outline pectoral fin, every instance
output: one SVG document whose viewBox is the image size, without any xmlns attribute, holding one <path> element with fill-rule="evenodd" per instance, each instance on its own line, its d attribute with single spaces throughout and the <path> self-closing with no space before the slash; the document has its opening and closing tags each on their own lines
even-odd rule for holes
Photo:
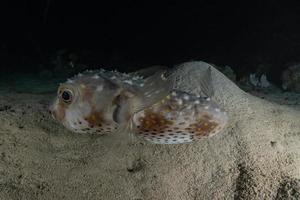
<svg viewBox="0 0 300 200">
<path fill-rule="evenodd" d="M 170 94 L 173 88 L 172 82 L 170 79 L 170 77 L 166 77 L 165 73 L 167 72 L 164 70 L 160 70 L 153 75 L 147 78 L 144 83 L 144 86 L 140 88 L 140 90 L 134 98 L 133 100 L 132 107 L 132 113 L 135 113 L 150 107 L 155 104 L 158 103 L 165 98 Z"/>
<path fill-rule="evenodd" d="M 131 131 L 132 127 L 129 123 L 132 123 L 132 118 L 134 114 L 142 110 L 149 108 L 154 104 L 158 103 L 171 93 L 172 87 L 172 82 L 164 76 L 165 71 L 161 71 L 157 72 L 153 75 L 147 78 L 144 83 L 144 86 L 140 87 L 137 91 L 127 88 L 123 88 L 119 95 L 115 98 L 114 102 L 117 106 L 113 113 L 113 120 L 120 125 L 120 130 L 117 132 Z"/>
</svg>

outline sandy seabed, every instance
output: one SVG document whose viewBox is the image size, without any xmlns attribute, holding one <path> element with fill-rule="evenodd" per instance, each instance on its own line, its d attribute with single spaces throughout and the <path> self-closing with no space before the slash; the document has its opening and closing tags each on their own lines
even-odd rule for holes
<svg viewBox="0 0 300 200">
<path fill-rule="evenodd" d="M 300 104 L 288 105 L 283 105 L 256 97 L 244 92 L 217 70 L 212 67 L 212 77 L 215 94 L 214 98 L 228 113 L 230 117 L 228 129 L 224 132 L 211 138 L 188 144 L 176 145 L 155 145 L 136 138 L 129 137 L 128 134 L 99 136 L 74 134 L 66 130 L 51 118 L 48 112 L 48 106 L 55 94 L 49 94 L 40 95 L 13 93 L 2 93 L 0 100 L 0 199 L 9 200 L 26 199 L 30 200 L 41 199 L 55 199 L 154 200 L 251 199 L 300 199 Z M 201 62 L 190 62 L 182 64 L 175 72 L 174 88 L 194 93 L 200 93 L 199 80 L 203 71 L 207 69 L 208 64 Z"/>
</svg>

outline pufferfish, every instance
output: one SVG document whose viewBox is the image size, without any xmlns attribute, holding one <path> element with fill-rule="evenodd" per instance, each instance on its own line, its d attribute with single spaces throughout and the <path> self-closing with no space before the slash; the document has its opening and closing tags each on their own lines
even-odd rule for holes
<svg viewBox="0 0 300 200">
<path fill-rule="evenodd" d="M 171 72 L 164 70 L 157 70 L 149 76 L 149 69 L 145 70 L 147 77 L 145 78 L 136 73 L 128 74 L 115 71 L 109 71 L 101 69 L 97 71 L 89 71 L 78 75 L 59 86 L 56 99 L 50 108 L 52 115 L 68 129 L 74 132 L 81 133 L 96 133 L 101 134 L 119 132 L 117 133 L 126 132 L 132 133 L 153 143 L 160 144 L 177 144 L 191 142 L 203 138 L 211 136 L 223 131 L 226 126 L 228 119 L 227 114 L 216 102 L 211 99 L 213 92 L 211 81 L 210 69 L 203 75 L 203 79 L 199 81 L 205 97 L 188 93 L 183 91 L 172 89 Z"/>
</svg>

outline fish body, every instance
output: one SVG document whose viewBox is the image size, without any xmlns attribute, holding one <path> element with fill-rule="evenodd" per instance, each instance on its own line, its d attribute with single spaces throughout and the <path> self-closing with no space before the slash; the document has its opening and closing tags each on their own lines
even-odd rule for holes
<svg viewBox="0 0 300 200">
<path fill-rule="evenodd" d="M 135 114 L 133 118 L 134 129 L 136 134 L 145 139 L 153 143 L 162 144 L 175 144 L 191 142 L 200 139 L 212 136 L 224 130 L 228 119 L 227 114 L 212 100 L 208 97 L 202 97 L 175 90 L 162 101 L 146 109 Z"/>
<path fill-rule="evenodd" d="M 145 78 L 135 73 L 131 74 L 127 74 L 114 71 L 99 70 L 97 71 L 88 71 L 75 77 L 60 85 L 57 96 L 51 108 L 52 115 L 67 128 L 71 131 L 79 133 L 94 133 L 101 134 L 117 132 L 128 132 L 133 133 L 153 143 L 160 144 L 174 144 L 185 143 L 212 136 L 224 130 L 226 126 L 228 117 L 225 111 L 215 102 L 210 98 L 213 94 L 213 90 L 210 82 L 210 69 L 200 82 L 206 97 L 204 97 L 173 89 L 171 79 L 171 73 L 164 70 L 156 70 Z"/>
</svg>

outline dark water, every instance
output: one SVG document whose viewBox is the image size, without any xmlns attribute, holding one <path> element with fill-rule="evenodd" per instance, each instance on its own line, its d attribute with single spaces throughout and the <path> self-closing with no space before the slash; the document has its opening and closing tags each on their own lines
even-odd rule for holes
<svg viewBox="0 0 300 200">
<path fill-rule="evenodd" d="M 115 3 L 109 2 L 103 2 L 98 4 L 86 3 L 68 3 L 52 1 L 45 1 L 38 3 L 27 0 L 19 4 L 3 6 L 4 12 L 0 42 L 0 87 L 2 91 L 10 91 L 40 93 L 45 93 L 53 91 L 56 85 L 67 78 L 85 69 L 94 69 L 102 67 L 108 69 L 115 69 L 126 72 L 153 65 L 164 65 L 171 67 L 182 62 L 194 60 L 200 60 L 215 64 L 221 67 L 228 65 L 232 68 L 239 79 L 262 68 L 270 81 L 279 86 L 281 85 L 280 77 L 283 70 L 292 63 L 300 62 L 300 3 L 296 1 L 283 2 L 277 1 L 241 1 L 223 2 L 203 1 L 196 3 L 143 3 L 132 1 Z"/>
<path fill-rule="evenodd" d="M 31 74 L 25 73 L 27 74 L 16 74 L 12 75 L 0 76 L 0 93 L 12 93 L 14 92 L 19 93 L 40 94 L 54 93 L 57 89 L 59 83 L 63 81 L 63 79 L 62 78 L 58 78 L 44 79 L 35 74 Z"/>
</svg>

